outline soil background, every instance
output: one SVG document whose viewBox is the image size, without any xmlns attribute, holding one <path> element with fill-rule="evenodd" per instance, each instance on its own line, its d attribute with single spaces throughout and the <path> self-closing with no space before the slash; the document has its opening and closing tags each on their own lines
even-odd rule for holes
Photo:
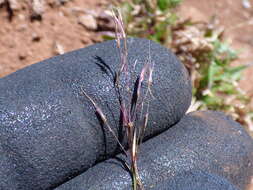
<svg viewBox="0 0 253 190">
<path fill-rule="evenodd" d="M 99 12 L 110 4 L 110 0 L 45 0 L 43 5 L 42 18 L 38 17 L 30 18 L 33 15 L 31 1 L 27 0 L 20 1 L 16 0 L 16 4 L 1 4 L 2 0 L 0 0 L 0 78 L 24 67 L 59 54 L 84 47 L 102 40 L 98 34 L 96 29 L 80 24 L 80 16 L 86 12 Z M 253 97 L 253 5 L 253 0 L 249 0 L 251 7 L 246 8 L 244 4 L 246 0 L 184 0 L 182 4 L 177 10 L 180 17 L 185 18 L 192 18 L 193 21 L 209 21 L 212 16 L 215 16 L 219 22 L 219 25 L 225 27 L 225 38 L 232 43 L 233 47 L 240 51 L 240 57 L 235 64 L 247 64 L 252 63 L 252 66 L 245 71 L 241 82 L 240 87 L 246 91 L 248 96 Z M 251 105 L 253 108 L 253 98 Z"/>
<path fill-rule="evenodd" d="M 8 6 L 4 5 L 0 8 L 0 77 L 2 77 L 24 67 L 51 57 L 58 54 L 56 45 L 62 49 L 61 51 L 66 52 L 84 47 L 100 40 L 94 31 L 87 30 L 87 29 L 78 23 L 78 19 L 79 15 L 75 9 L 92 10 L 98 10 L 107 2 L 99 0 L 77 0 L 69 1 L 64 4 L 57 3 L 57 0 L 48 0 L 44 5 L 44 11 L 42 14 L 42 19 L 37 19 L 31 20 L 31 5 L 27 2 L 18 4 L 19 7 L 11 13 Z"/>
</svg>

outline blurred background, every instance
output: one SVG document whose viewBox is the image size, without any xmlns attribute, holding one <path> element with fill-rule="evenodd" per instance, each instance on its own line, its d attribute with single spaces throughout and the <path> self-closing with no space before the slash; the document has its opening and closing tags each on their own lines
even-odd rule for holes
<svg viewBox="0 0 253 190">
<path fill-rule="evenodd" d="M 189 71 L 193 87 L 193 98 L 191 107 L 189 111 L 209 109 L 223 111 L 230 115 L 244 126 L 253 138 L 253 0 L 127 0 L 45 0 L 0 0 L 0 78 L 24 67 L 51 57 L 109 39 L 114 39 L 114 22 L 111 16 L 112 7 L 116 7 L 122 12 L 126 31 L 129 36 L 143 37 L 151 39 L 171 49 L 179 58 Z"/>
</svg>

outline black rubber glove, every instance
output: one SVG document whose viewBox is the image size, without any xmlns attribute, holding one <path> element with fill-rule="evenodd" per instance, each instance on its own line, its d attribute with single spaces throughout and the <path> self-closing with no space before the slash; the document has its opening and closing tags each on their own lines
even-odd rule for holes
<svg viewBox="0 0 253 190">
<path fill-rule="evenodd" d="M 147 141 L 140 146 L 140 153 L 137 164 L 139 168 L 139 174 L 145 190 L 227 190 L 246 189 L 247 184 L 249 184 L 253 173 L 253 142 L 251 138 L 245 131 L 242 126 L 220 112 L 206 111 L 198 111 L 186 115 L 176 124 L 158 136 Z M 60 186 L 55 190 L 90 190 L 94 189 L 105 190 L 130 190 L 132 185 L 130 174 L 122 167 L 122 163 L 117 159 L 109 159 L 89 169 L 89 170 Z M 125 159 L 124 155 L 118 155 L 118 158 Z"/>
<path fill-rule="evenodd" d="M 112 126 L 114 131 L 119 131 L 118 127 L 120 110 L 116 94 L 113 85 L 113 76 L 120 66 L 119 52 L 114 41 L 108 41 L 52 58 L 25 68 L 0 79 L 0 189 L 7 190 L 31 190 L 51 189 L 86 170 L 101 160 L 114 156 L 118 147 L 116 140 L 106 128 L 101 128 L 93 106 L 82 93 L 82 89 L 94 99 L 104 112 Z M 191 87 L 189 78 L 186 70 L 176 57 L 165 48 L 153 42 L 143 39 L 129 38 L 128 43 L 128 56 L 131 66 L 129 70 L 135 74 L 139 74 L 144 63 L 148 60 L 149 52 L 154 63 L 152 93 L 155 98 L 150 101 L 150 114 L 145 136 L 149 138 L 165 130 L 182 118 L 190 104 L 191 98 Z M 136 68 L 132 69 L 135 62 Z"/>
</svg>

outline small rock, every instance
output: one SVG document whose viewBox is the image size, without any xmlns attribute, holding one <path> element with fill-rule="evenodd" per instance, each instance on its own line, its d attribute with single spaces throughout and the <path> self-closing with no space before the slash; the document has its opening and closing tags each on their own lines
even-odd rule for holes
<svg viewBox="0 0 253 190">
<path fill-rule="evenodd" d="M 43 0 L 33 0 L 32 3 L 32 19 L 36 19 L 41 20 L 41 16 L 44 12 L 44 5 Z"/>
<path fill-rule="evenodd" d="M 248 0 L 242 0 L 242 4 L 244 8 L 248 9 L 252 7 L 250 1 Z"/>
<path fill-rule="evenodd" d="M 103 31 L 113 31 L 114 33 L 115 29 L 115 24 L 113 18 L 112 13 L 108 11 L 103 11 L 105 12 L 101 12 L 97 17 L 99 29 Z"/>
<path fill-rule="evenodd" d="M 60 43 L 56 42 L 55 41 L 54 48 L 54 53 L 57 55 L 61 55 L 65 53 L 63 52 L 65 52 L 63 47 Z"/>
<path fill-rule="evenodd" d="M 25 21 L 25 15 L 23 14 L 19 14 L 17 15 L 19 20 L 21 21 Z"/>
<path fill-rule="evenodd" d="M 21 60 L 21 61 L 26 59 L 27 55 L 25 52 L 20 52 L 18 56 L 19 60 Z"/>
<path fill-rule="evenodd" d="M 63 4 L 68 2 L 69 1 L 71 0 L 56 0 L 56 2 L 60 3 L 58 4 Z"/>
<path fill-rule="evenodd" d="M 67 3 L 70 1 L 73 1 L 71 0 L 48 0 L 46 1 L 49 6 L 52 7 L 58 7 Z"/>
<path fill-rule="evenodd" d="M 32 41 L 35 42 L 39 42 L 41 38 L 37 33 L 32 33 Z"/>
<path fill-rule="evenodd" d="M 17 0 L 8 0 L 11 10 L 16 11 L 21 9 L 21 7 Z"/>
<path fill-rule="evenodd" d="M 17 31 L 21 32 L 26 30 L 28 27 L 29 26 L 25 23 L 26 24 L 21 24 L 17 26 Z"/>
<path fill-rule="evenodd" d="M 93 17 L 95 16 L 89 15 L 83 15 L 78 18 L 78 23 L 85 27 L 86 28 L 90 30 L 96 30 L 98 26 L 97 27 L 97 22 L 95 18 Z"/>
</svg>

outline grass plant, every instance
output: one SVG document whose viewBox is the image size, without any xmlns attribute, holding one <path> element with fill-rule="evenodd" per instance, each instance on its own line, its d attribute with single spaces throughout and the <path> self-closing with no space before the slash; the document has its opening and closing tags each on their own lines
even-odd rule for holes
<svg viewBox="0 0 253 190">
<path fill-rule="evenodd" d="M 134 74 L 131 74 L 130 69 L 131 68 L 135 69 L 135 65 L 139 63 L 137 59 L 134 64 L 130 65 L 128 61 L 128 54 L 127 37 L 125 30 L 121 13 L 117 10 L 113 10 L 112 13 L 115 24 L 115 38 L 120 57 L 120 61 L 119 70 L 115 72 L 114 81 L 114 85 L 119 103 L 119 110 L 122 123 L 127 141 L 128 150 L 127 151 L 121 143 L 121 139 L 119 139 L 109 122 L 106 116 L 100 106 L 94 101 L 92 97 L 83 90 L 83 93 L 92 104 L 100 118 L 103 123 L 113 135 L 122 150 L 128 158 L 128 163 L 126 163 L 127 167 L 131 174 L 132 180 L 132 186 L 133 190 L 143 190 L 144 188 L 141 181 L 138 170 L 137 162 L 139 150 L 139 146 L 143 139 L 144 133 L 148 123 L 149 113 L 149 100 L 153 97 L 151 91 L 153 70 L 154 68 L 154 64 L 151 59 L 150 50 L 149 51 L 149 57 L 147 61 L 142 68 L 138 76 L 134 78 Z"/>
</svg>

